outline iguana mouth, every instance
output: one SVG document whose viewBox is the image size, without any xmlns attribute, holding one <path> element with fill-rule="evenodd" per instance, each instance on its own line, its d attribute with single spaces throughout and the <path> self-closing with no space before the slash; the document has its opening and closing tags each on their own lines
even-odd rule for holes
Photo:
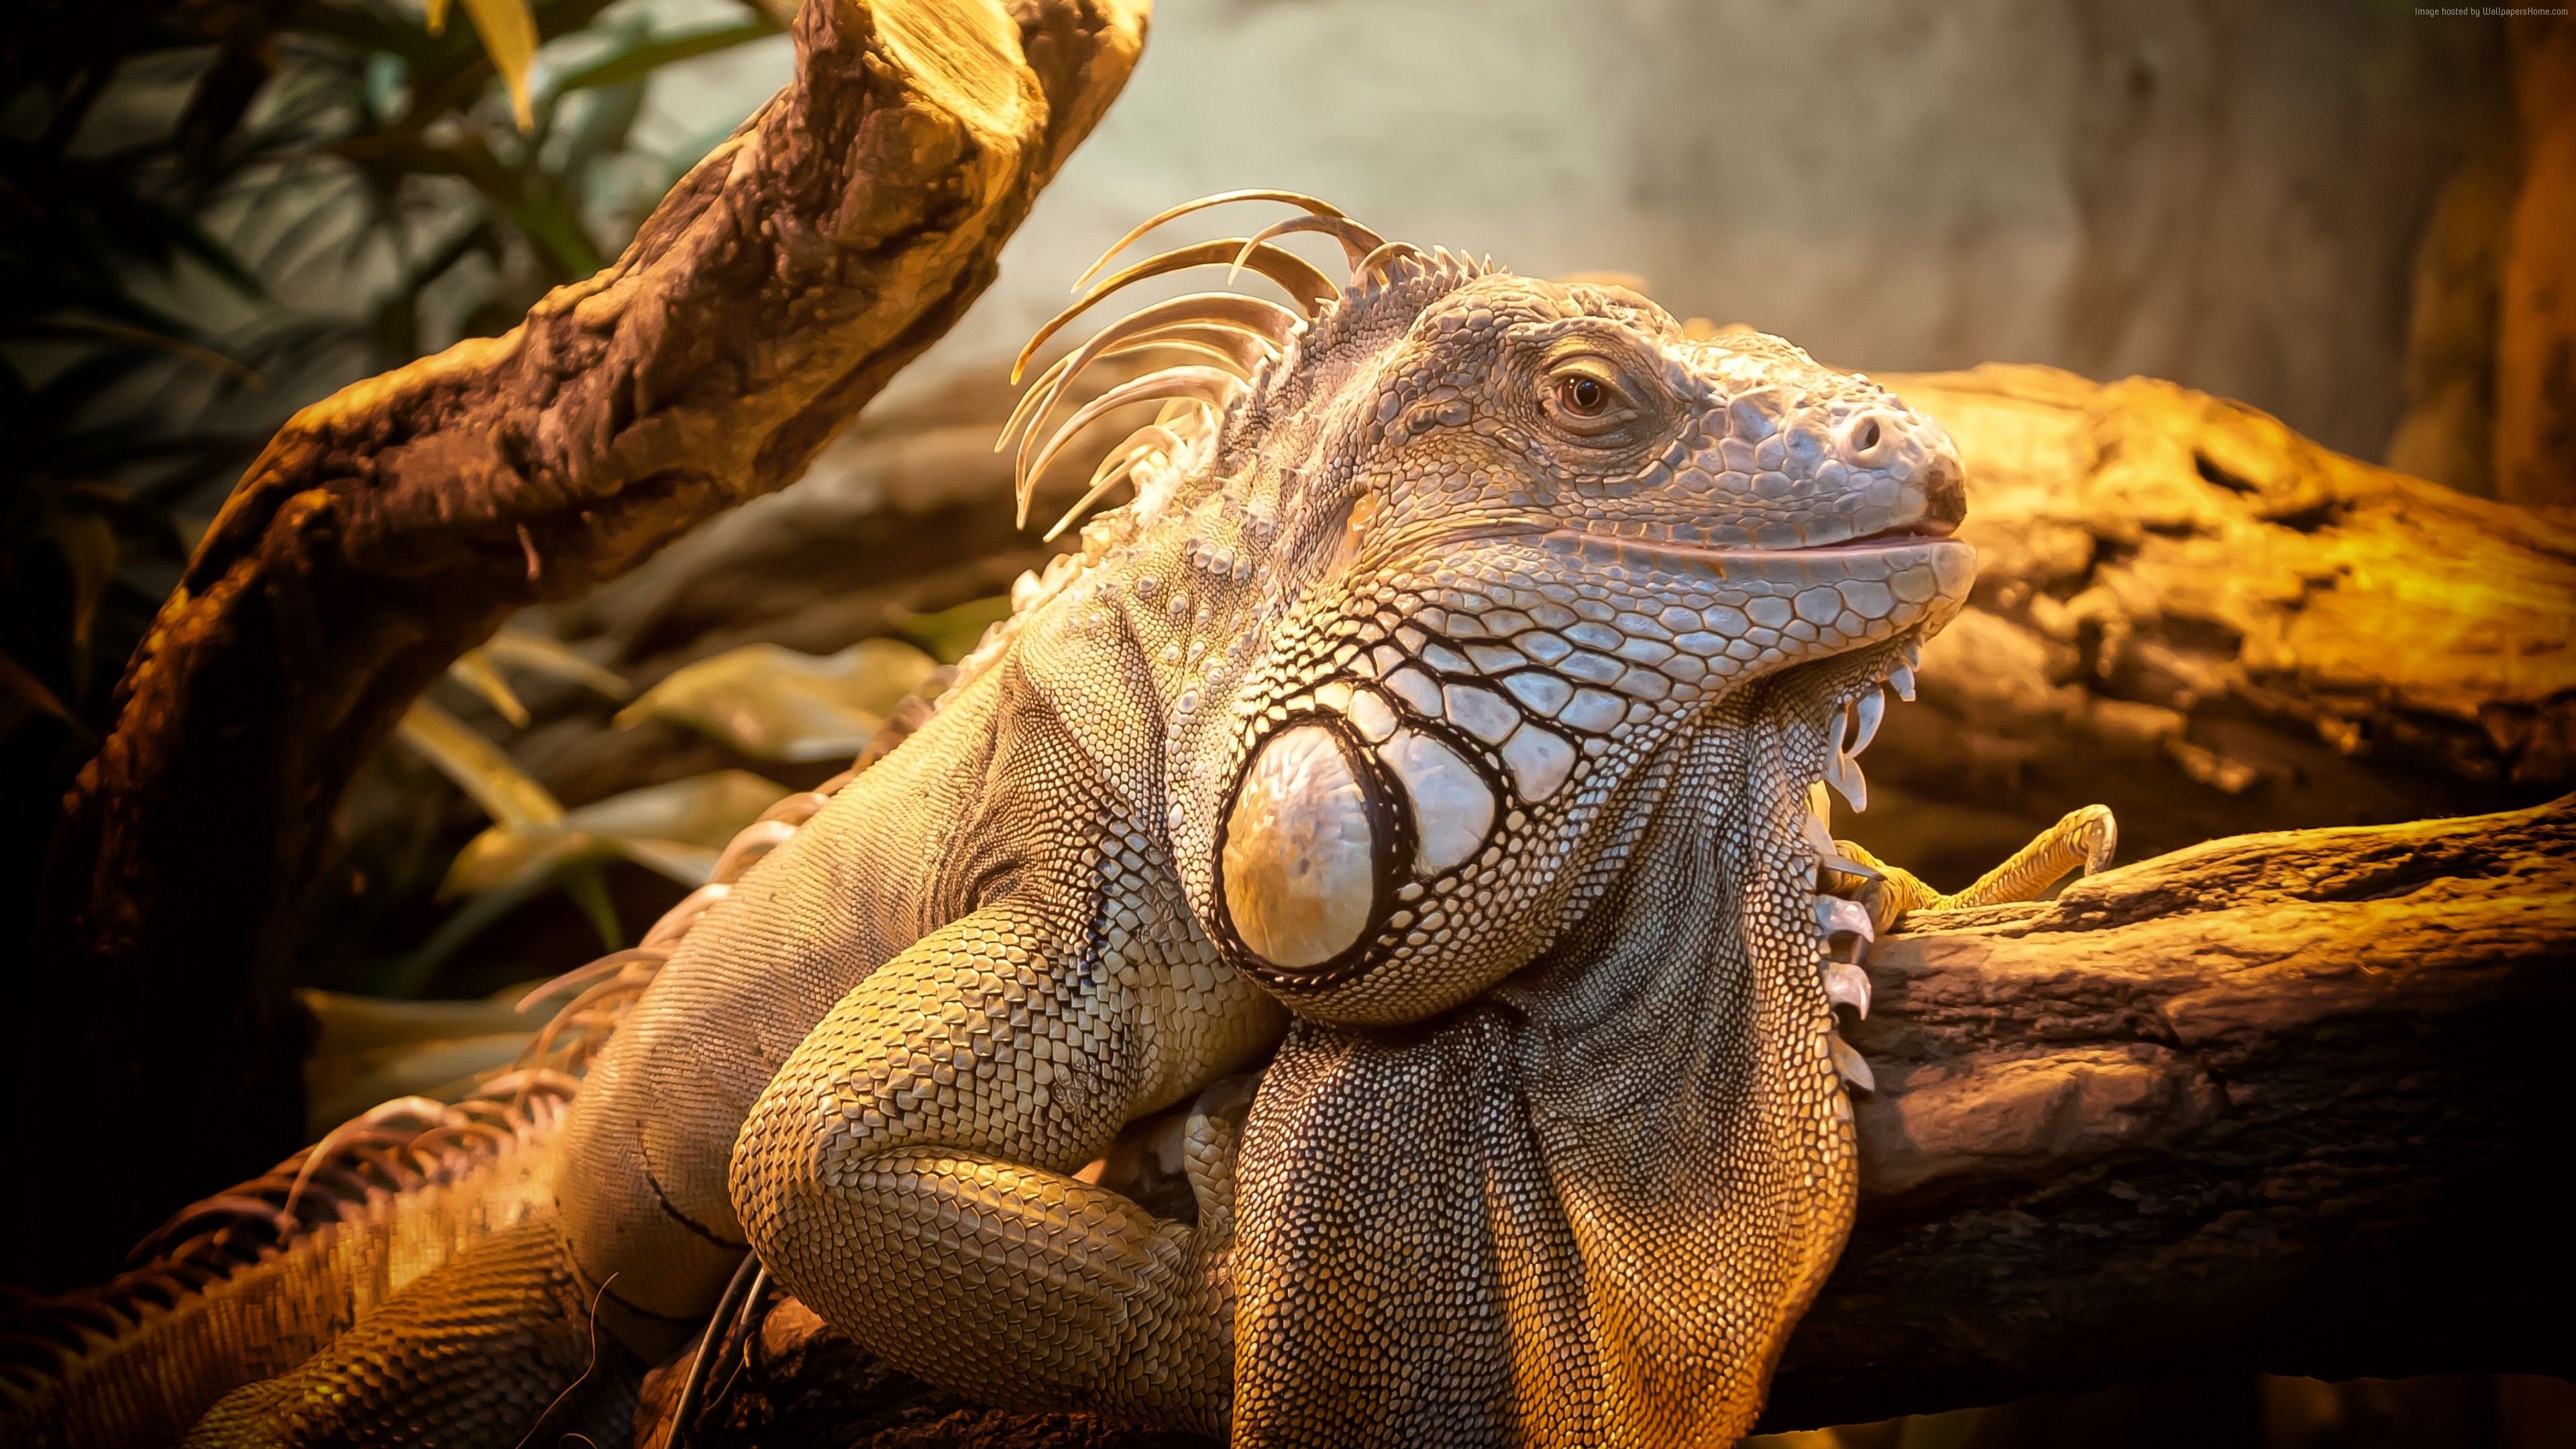
<svg viewBox="0 0 2576 1449">
<path fill-rule="evenodd" d="M 1927 516 L 1909 523 L 1871 533 L 1839 544 L 1817 546 L 1824 549 L 1845 548 L 1873 544 L 1944 539 L 1954 536 L 1959 525 L 1957 520 Z"/>
<path fill-rule="evenodd" d="M 1643 566 L 1661 573 L 1729 578 L 1808 578 L 1822 584 L 1845 576 L 1894 580 L 1903 574 L 1920 580 L 1898 610 L 1933 610 L 1963 602 L 1974 571 L 1975 551 L 1965 543 L 1919 524 L 1833 543 L 1791 548 L 1748 547 L 1677 538 L 1641 538 L 1585 527 L 1548 529 L 1531 534 L 1531 541 L 1582 569 Z"/>
<path fill-rule="evenodd" d="M 1521 539 L 1551 543 L 1567 542 L 1699 560 L 1764 560 L 1825 555 L 1849 556 L 1882 553 L 1948 542 L 1965 551 L 1969 546 L 1955 539 L 1957 521 L 1927 516 L 1902 525 L 1828 543 L 1791 547 L 1767 547 L 1720 540 L 1709 530 L 1689 525 L 1637 523 L 1624 527 L 1605 524 L 1556 525 L 1538 522 L 1498 522 L 1445 530 L 1428 540 L 1430 549 L 1441 550 L 1467 544 Z"/>
</svg>

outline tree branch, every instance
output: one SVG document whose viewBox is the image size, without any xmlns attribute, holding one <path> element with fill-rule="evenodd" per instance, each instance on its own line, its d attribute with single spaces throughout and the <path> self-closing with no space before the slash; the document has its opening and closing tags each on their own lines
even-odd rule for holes
<svg viewBox="0 0 2576 1449">
<path fill-rule="evenodd" d="M 17 1115 L 11 1161 L 78 1164 L 83 1214 L 15 1225 L 0 1277 L 50 1283 L 90 1275 L 173 1204 L 273 1159 L 300 1139 L 303 1023 L 286 991 L 285 963 L 341 790 L 421 688 L 519 606 L 580 594 L 732 504 L 784 485 L 893 372 L 939 336 L 991 279 L 1000 245 L 1121 86 L 1143 42 L 1143 0 L 812 0 L 795 25 L 799 67 L 791 85 L 677 185 L 614 267 L 546 297 L 520 326 L 348 388 L 290 421 L 232 494 L 125 675 L 117 727 L 70 797 L 14 1018 L 17 1102 L 49 1106 Z"/>
<path fill-rule="evenodd" d="M 2565 1373 L 2576 1366 L 2576 1333 L 2561 1310 L 2576 1255 L 2564 1232 L 2559 1156 L 2565 1115 L 2546 1033 L 2576 1002 L 2576 797 L 2522 812 L 2393 826 L 2288 832 L 2221 840 L 2076 884 L 2053 903 L 1922 917 L 1870 956 L 1875 1012 L 1849 1036 L 1877 1073 L 1881 1093 L 1860 1106 L 1863 1211 L 1840 1266 L 1792 1341 L 1775 1383 L 1769 1421 L 1784 1428 L 1870 1419 L 2174 1375 L 2256 1370 L 2334 1378 L 2462 1371 Z"/>
<path fill-rule="evenodd" d="M 1860 1220 L 1834 1276 L 1787 1346 L 1764 1422 L 1773 1430 L 1872 1420 L 2165 1376 L 2264 1371 L 2337 1377 L 2476 1370 L 2563 1374 L 2576 1364 L 2576 1333 L 2562 1311 L 2576 1261 L 2555 1187 L 2565 1115 L 2536 1023 L 2564 1021 L 2576 994 L 2576 798 L 2505 815 L 2225 839 L 2078 883 L 2052 903 L 1921 916 L 1871 953 L 1874 1014 L 1850 1032 L 1880 1083 L 1858 1110 L 1862 1171 Z M 1074 1416 L 1028 1416 L 978 1408 L 895 1376 L 790 1299 L 770 1308 L 747 1350 L 749 1369 L 700 1444 L 863 1444 L 900 1423 L 906 1445 L 1171 1445 Z M 646 1443 L 674 1382 L 667 1369 L 648 1384 L 638 1443 Z"/>
<path fill-rule="evenodd" d="M 1867 759 L 1872 809 L 1837 830 L 1954 889 L 2070 809 L 2096 801 L 2113 806 L 2131 859 L 2242 831 L 2398 821 L 2531 805 L 2576 786 L 2576 650 L 2566 646 L 2566 620 L 2576 616 L 2576 514 L 2497 504 L 2334 454 L 2247 406 L 2146 378 L 2101 385 L 2046 368 L 1990 365 L 1966 372 L 1890 377 L 1887 385 L 1949 429 L 1968 464 L 1971 509 L 1961 535 L 1979 549 L 1979 575 L 1970 607 L 1925 649 L 1921 703 L 1897 712 Z"/>
</svg>

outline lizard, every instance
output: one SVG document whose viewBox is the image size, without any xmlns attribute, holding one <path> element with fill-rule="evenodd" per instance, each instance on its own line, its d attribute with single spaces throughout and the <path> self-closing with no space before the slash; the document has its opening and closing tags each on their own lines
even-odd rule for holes
<svg viewBox="0 0 2576 1449">
<path fill-rule="evenodd" d="M 1134 282 L 1206 265 L 1256 272 L 1289 300 L 1210 290 L 1141 307 L 1042 372 L 1011 421 L 1021 508 L 1078 434 L 1121 409 L 1158 403 L 1057 526 L 1081 545 L 1031 576 L 916 730 L 856 776 L 781 802 L 637 948 L 575 974 L 582 991 L 522 1071 L 467 1109 L 399 1103 L 193 1216 L 51 1375 L 5 1377 L 20 1422 L 72 1443 L 111 1420 L 169 1432 L 211 1401 L 191 1444 L 516 1443 L 544 1430 L 617 1434 L 637 1366 L 676 1352 L 752 1265 L 901 1370 L 1003 1405 L 1076 1406 L 1252 1445 L 1729 1442 L 1749 1429 L 1783 1340 L 1840 1252 L 1857 1188 L 1851 1100 L 1868 1070 L 1836 1032 L 1837 1010 L 1866 1011 L 1865 944 L 1907 906 L 2011 898 L 2109 858 L 2108 813 L 2080 810 L 1971 890 L 1947 899 L 1826 830 L 1824 791 L 1867 803 L 1857 757 L 1972 584 L 1962 463 L 1941 428 L 1874 384 L 1757 332 L 1698 338 L 1634 290 L 1542 280 L 1379 234 L 1311 196 L 1254 190 L 1174 206 L 1124 236 L 1076 288 L 1157 227 L 1220 203 L 1281 202 L 1294 214 L 1251 235 L 1175 248 L 1101 278 L 1023 352 Z M 1192 1212 L 1160 1219 L 1090 1170 L 1135 1123 L 1177 1120 Z M 408 1203 L 440 1199 L 439 1226 L 361 1292 L 344 1279 Z M 1168 360 L 1067 411 L 1087 368 L 1157 353 Z M 303 1361 L 240 1366 L 243 1323 L 279 1325 Z M 181 1374 L 116 1376 L 120 1350 L 156 1334 Z M 1340 244 L 1349 276 L 1337 280 L 1279 244 L 1307 232 Z M 256 1313 L 204 1309 L 265 1264 Z"/>
</svg>

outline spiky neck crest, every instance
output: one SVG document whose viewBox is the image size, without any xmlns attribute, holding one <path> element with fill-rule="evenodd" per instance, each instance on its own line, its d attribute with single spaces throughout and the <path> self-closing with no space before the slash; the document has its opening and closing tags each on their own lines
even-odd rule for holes
<svg viewBox="0 0 2576 1449">
<path fill-rule="evenodd" d="M 960 688 L 1006 651 L 1029 617 L 1102 568 L 1170 552 L 1181 567 L 1207 568 L 1212 549 L 1238 567 L 1259 566 L 1274 585 L 1293 575 L 1317 525 L 1330 523 L 1351 481 L 1330 471 L 1306 471 L 1282 460 L 1348 456 L 1315 446 L 1350 417 L 1336 404 L 1365 392 L 1381 359 L 1429 307 L 1460 287 L 1501 271 L 1489 261 L 1384 240 L 1323 202 L 1291 192 L 1246 191 L 1201 198 L 1150 218 L 1109 249 L 1083 281 L 1152 229 L 1192 212 L 1236 201 L 1284 201 L 1306 213 L 1257 233 L 1170 250 L 1114 274 L 1040 329 L 1021 355 L 1020 367 L 1071 320 L 1127 285 L 1178 270 L 1221 263 L 1256 272 L 1289 292 L 1293 309 L 1237 292 L 1199 293 L 1148 306 L 1111 325 L 1038 376 L 997 442 L 997 450 L 1018 442 L 1016 489 L 1023 522 L 1038 482 L 1079 431 L 1113 410 L 1159 400 L 1160 414 L 1107 452 L 1084 494 L 1045 536 L 1051 540 L 1080 522 L 1082 548 L 1020 578 L 1012 593 L 1013 609 L 960 665 Z M 1054 413 L 1093 363 L 1145 352 L 1176 354 L 1181 359 L 1123 382 L 1060 420 Z M 1272 240 L 1296 231 L 1323 231 L 1343 244 L 1351 274 L 1338 285 Z M 1132 489 L 1131 501 L 1084 516 L 1123 481 Z"/>
</svg>

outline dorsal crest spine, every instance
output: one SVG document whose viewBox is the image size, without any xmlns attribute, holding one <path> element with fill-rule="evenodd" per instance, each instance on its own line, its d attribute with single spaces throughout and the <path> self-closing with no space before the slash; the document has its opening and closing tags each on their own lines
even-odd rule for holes
<svg viewBox="0 0 2576 1449">
<path fill-rule="evenodd" d="M 1217 485 L 1222 463 L 1264 419 L 1300 409 L 1342 374 L 1345 357 L 1390 344 L 1426 308 L 1456 288 L 1501 270 L 1488 261 L 1385 239 L 1327 203 L 1292 191 L 1250 190 L 1211 195 L 1158 212 L 1121 238 L 1074 283 L 1078 291 L 1128 247 L 1171 220 L 1220 205 L 1258 201 L 1294 205 L 1303 213 L 1250 235 L 1178 247 L 1120 269 L 1037 330 L 1013 367 L 1015 381 L 1045 342 L 1106 297 L 1140 281 L 1195 267 L 1229 264 L 1229 281 L 1247 268 L 1287 291 L 1293 307 L 1234 292 L 1207 292 L 1155 303 L 1111 323 L 1032 382 L 994 446 L 998 452 L 1019 438 L 1015 488 L 1022 523 L 1039 480 L 1080 430 L 1113 409 L 1161 400 L 1161 414 L 1109 450 L 1076 503 L 1046 533 L 1049 541 L 1069 530 L 1123 481 L 1133 490 L 1129 504 L 1103 511 L 1082 529 L 1084 550 L 1024 576 L 1013 591 L 1013 614 L 996 624 L 960 665 L 960 687 L 1006 647 L 1022 616 L 1058 595 L 1117 545 L 1134 537 L 1175 501 Z M 1087 405 L 1055 418 L 1079 378 L 1095 362 L 1147 352 L 1179 354 L 1173 361 L 1118 385 Z M 1327 234 L 1342 245 L 1350 270 L 1342 283 L 1272 242 L 1303 231 Z"/>
</svg>

